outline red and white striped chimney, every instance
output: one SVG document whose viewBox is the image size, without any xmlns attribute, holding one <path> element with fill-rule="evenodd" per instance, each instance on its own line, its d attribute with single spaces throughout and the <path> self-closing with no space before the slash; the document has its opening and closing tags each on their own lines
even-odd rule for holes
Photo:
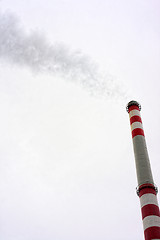
<svg viewBox="0 0 160 240">
<path fill-rule="evenodd" d="M 127 105 L 126 109 L 129 114 L 131 128 L 133 144 L 135 159 L 136 165 L 136 169 L 138 182 L 137 193 L 140 199 L 142 217 L 143 223 L 145 240 L 160 240 L 160 214 L 157 199 L 157 189 L 155 186 L 152 175 L 149 159 L 146 144 L 140 113 L 141 107 L 139 103 L 135 101 L 130 101 Z"/>
</svg>

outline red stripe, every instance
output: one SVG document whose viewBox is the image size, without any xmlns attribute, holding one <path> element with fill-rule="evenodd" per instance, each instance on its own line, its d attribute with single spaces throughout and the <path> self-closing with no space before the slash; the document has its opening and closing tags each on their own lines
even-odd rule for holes
<svg viewBox="0 0 160 240">
<path fill-rule="evenodd" d="M 137 105 L 133 105 L 131 106 L 130 106 L 128 110 L 129 112 L 133 110 L 139 110 L 140 111 L 138 106 Z"/>
<path fill-rule="evenodd" d="M 148 188 L 140 190 L 139 195 L 140 198 L 142 195 L 150 193 L 156 195 L 156 191 L 154 189 L 150 188 Z"/>
<path fill-rule="evenodd" d="M 140 135 L 144 136 L 144 132 L 143 129 L 139 128 L 137 128 L 133 130 L 132 133 L 132 138 L 133 138 L 138 135 Z"/>
<path fill-rule="evenodd" d="M 155 189 L 154 185 L 150 184 L 151 185 L 147 184 L 147 185 L 144 184 L 140 186 L 139 189 L 139 197 L 143 196 L 142 195 L 150 193 L 156 195 L 157 193 Z"/>
<path fill-rule="evenodd" d="M 160 216 L 159 207 L 153 204 L 149 204 L 145 205 L 145 206 L 141 208 L 142 215 L 142 219 L 143 219 L 148 216 L 155 215 L 156 216 Z"/>
<path fill-rule="evenodd" d="M 141 122 L 142 123 L 141 117 L 140 117 L 136 115 L 134 117 L 133 115 L 130 119 L 130 124 L 134 123 L 135 122 Z"/>
<path fill-rule="evenodd" d="M 149 228 L 148 228 L 144 231 L 145 239 L 145 240 L 160 239 L 160 227 L 151 227 Z"/>
</svg>

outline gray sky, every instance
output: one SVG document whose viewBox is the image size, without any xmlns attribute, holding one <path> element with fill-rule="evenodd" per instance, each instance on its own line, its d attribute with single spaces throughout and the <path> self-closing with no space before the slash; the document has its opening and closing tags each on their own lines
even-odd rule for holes
<svg viewBox="0 0 160 240">
<path fill-rule="evenodd" d="M 154 179 L 158 187 L 160 186 L 160 170 L 159 151 L 160 133 L 159 128 L 160 116 L 159 112 L 160 104 L 160 9 L 160 0 L 133 0 L 107 0 L 103 1 L 93 0 L 84 1 L 62 0 L 43 1 L 39 0 L 0 0 L 0 9 L 0 130 L 1 134 L 0 143 L 0 193 L 0 239 L 5 240 L 95 240 L 99 239 L 124 240 L 143 239 L 143 231 L 140 210 L 139 200 L 135 192 L 137 184 L 129 121 L 129 117 L 125 109 L 127 102 L 133 99 L 138 100 L 142 106 L 142 117 Z"/>
</svg>

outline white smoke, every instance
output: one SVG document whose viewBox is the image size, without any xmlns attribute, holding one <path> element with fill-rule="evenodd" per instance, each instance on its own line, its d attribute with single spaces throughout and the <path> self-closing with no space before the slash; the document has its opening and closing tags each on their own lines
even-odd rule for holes
<svg viewBox="0 0 160 240">
<path fill-rule="evenodd" d="M 63 76 L 67 79 L 77 81 L 84 86 L 88 88 L 90 92 L 95 93 L 99 93 L 106 96 L 115 95 L 119 92 L 120 94 L 120 89 L 117 84 L 113 81 L 112 77 L 106 76 L 105 77 L 100 74 L 96 65 L 91 59 L 84 55 L 79 51 L 72 51 L 63 44 L 58 44 L 50 45 L 47 41 L 42 35 L 37 32 L 32 32 L 28 34 L 23 30 L 20 24 L 18 19 L 13 14 L 5 13 L 0 13 L 0 58 L 15 64 L 30 68 L 32 71 L 57 73 Z"/>
</svg>

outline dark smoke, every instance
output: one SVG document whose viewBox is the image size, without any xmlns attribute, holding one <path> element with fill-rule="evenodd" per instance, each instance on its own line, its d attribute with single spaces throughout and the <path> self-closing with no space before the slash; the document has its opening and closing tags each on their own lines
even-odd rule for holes
<svg viewBox="0 0 160 240">
<path fill-rule="evenodd" d="M 72 51 L 63 44 L 57 44 L 53 45 L 49 44 L 45 38 L 37 32 L 32 32 L 28 34 L 23 30 L 17 18 L 13 14 L 5 13 L 0 13 L 0 58 L 9 62 L 29 68 L 33 71 L 40 72 L 48 72 L 62 75 L 64 77 L 67 79 L 73 80 L 78 82 L 87 88 L 90 92 L 108 96 L 115 95 L 120 95 L 120 89 L 117 84 L 113 81 L 112 77 L 107 76 L 103 76 L 99 72 L 97 65 L 86 56 L 79 51 Z"/>
</svg>

